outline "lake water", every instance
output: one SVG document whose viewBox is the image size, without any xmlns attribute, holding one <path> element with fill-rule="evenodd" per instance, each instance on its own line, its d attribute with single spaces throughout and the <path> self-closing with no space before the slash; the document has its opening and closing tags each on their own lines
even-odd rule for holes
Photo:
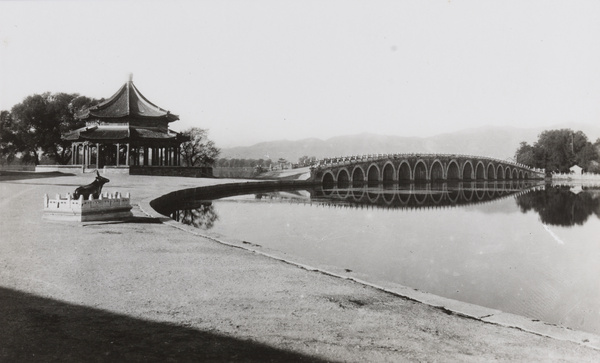
<svg viewBox="0 0 600 363">
<path fill-rule="evenodd" d="M 353 276 L 376 284 L 395 283 L 445 297 L 501 310 L 580 330 L 600 334 L 600 187 L 536 185 L 532 182 L 478 183 L 371 186 L 345 188 L 262 191 L 212 200 L 204 195 L 197 200 L 171 206 L 162 212 L 181 222 L 203 229 L 206 233 L 224 240 L 248 244 L 273 251 L 288 259 L 326 269 L 346 271 Z"/>
</svg>

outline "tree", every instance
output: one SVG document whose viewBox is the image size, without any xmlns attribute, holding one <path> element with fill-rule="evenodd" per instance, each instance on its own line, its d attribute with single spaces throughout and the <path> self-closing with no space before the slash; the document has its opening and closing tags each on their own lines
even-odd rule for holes
<svg viewBox="0 0 600 363">
<path fill-rule="evenodd" d="M 191 141 L 187 141 L 182 144 L 181 153 L 183 164 L 186 166 L 208 166 L 214 164 L 217 158 L 220 153 L 220 149 L 216 147 L 214 142 L 208 139 L 208 130 L 194 127 L 182 132 L 182 135 L 189 137 Z"/>
<path fill-rule="evenodd" d="M 1 155 L 9 160 L 13 159 L 18 155 L 26 162 L 32 162 L 39 165 L 40 155 L 48 157 L 60 164 L 66 164 L 70 160 L 71 154 L 70 142 L 61 139 L 62 134 L 85 125 L 74 117 L 75 113 L 99 101 L 78 94 L 48 93 L 36 94 L 27 97 L 20 103 L 14 106 L 10 112 L 2 111 L 0 132 L 1 136 L 0 149 Z"/>
<path fill-rule="evenodd" d="M 536 143 L 532 147 L 525 142 L 521 143 L 515 154 L 515 159 L 519 162 L 533 167 L 544 168 L 548 171 L 561 172 L 568 172 L 570 167 L 577 164 L 587 170 L 596 161 L 598 161 L 599 155 L 594 145 L 589 142 L 585 134 L 580 131 L 574 132 L 569 129 L 562 129 L 558 130 L 548 130 L 543 132 L 539 135 Z"/>
<path fill-rule="evenodd" d="M 15 134 L 13 130 L 14 126 L 12 116 L 10 112 L 5 110 L 0 112 L 0 155 L 4 157 L 6 161 L 10 162 L 15 159 L 16 156 L 19 151 L 18 141 Z"/>
<path fill-rule="evenodd" d="M 521 142 L 520 145 L 515 154 L 515 158 L 516 162 L 527 165 L 535 165 L 536 161 L 534 151 L 534 147 L 530 145 L 526 142 Z"/>
<path fill-rule="evenodd" d="M 316 159 L 316 157 L 314 156 L 308 157 L 310 156 L 304 155 L 298 159 L 298 165 L 301 166 L 307 166 L 313 163 Z"/>
</svg>

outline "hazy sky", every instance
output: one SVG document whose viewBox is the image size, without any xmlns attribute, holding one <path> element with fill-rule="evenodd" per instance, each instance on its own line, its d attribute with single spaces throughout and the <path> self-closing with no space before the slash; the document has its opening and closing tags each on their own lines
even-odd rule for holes
<svg viewBox="0 0 600 363">
<path fill-rule="evenodd" d="M 600 122 L 600 1 L 306 1 L 107 1 L 0 1 L 0 109 L 9 109 L 28 95 L 45 92 L 75 92 L 92 97 L 109 97 L 125 82 L 130 71 L 138 88 L 150 101 L 179 115 L 182 120 L 171 124 L 176 131 L 193 126 L 208 128 L 211 136 L 221 148 L 279 139 L 321 138 L 365 132 L 411 136 L 427 136 L 454 130 L 489 125 L 534 127 L 572 121 L 594 124 Z"/>
</svg>

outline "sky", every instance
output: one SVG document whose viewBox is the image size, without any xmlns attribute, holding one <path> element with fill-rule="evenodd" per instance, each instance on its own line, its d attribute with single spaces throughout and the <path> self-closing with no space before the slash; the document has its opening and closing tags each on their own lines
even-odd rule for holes
<svg viewBox="0 0 600 363">
<path fill-rule="evenodd" d="M 544 127 L 566 122 L 598 124 L 600 119 L 600 1 L 447 1 L 261 0 L 177 1 L 12 1 L 0 0 L 0 109 L 7 110 L 29 95 L 46 92 L 65 92 L 106 99 L 116 92 L 132 72 L 134 84 L 151 102 L 180 116 L 170 127 L 178 132 L 190 127 L 205 127 L 219 147 L 245 146 L 264 141 L 330 137 L 368 132 L 378 134 L 422 137 L 483 126 Z"/>
</svg>

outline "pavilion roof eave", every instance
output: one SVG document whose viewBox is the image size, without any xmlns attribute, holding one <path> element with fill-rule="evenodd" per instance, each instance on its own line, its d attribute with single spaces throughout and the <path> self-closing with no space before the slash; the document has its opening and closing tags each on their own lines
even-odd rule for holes
<svg viewBox="0 0 600 363">
<path fill-rule="evenodd" d="M 166 132 L 156 128 L 132 127 L 103 127 L 94 126 L 90 127 L 84 127 L 70 132 L 62 136 L 63 140 L 72 141 L 112 142 L 121 141 L 144 143 L 147 142 L 176 142 L 180 143 L 185 141 L 189 141 L 187 137 L 171 130 Z"/>
<path fill-rule="evenodd" d="M 125 118 L 138 118 L 155 119 L 166 118 L 168 122 L 179 120 L 179 116 L 171 113 L 169 111 L 159 107 L 148 100 L 135 86 L 132 81 L 128 81 L 110 98 L 99 104 L 86 109 L 77 114 L 76 118 L 83 120 L 94 117 L 102 119 L 110 118 L 114 119 Z"/>
</svg>

